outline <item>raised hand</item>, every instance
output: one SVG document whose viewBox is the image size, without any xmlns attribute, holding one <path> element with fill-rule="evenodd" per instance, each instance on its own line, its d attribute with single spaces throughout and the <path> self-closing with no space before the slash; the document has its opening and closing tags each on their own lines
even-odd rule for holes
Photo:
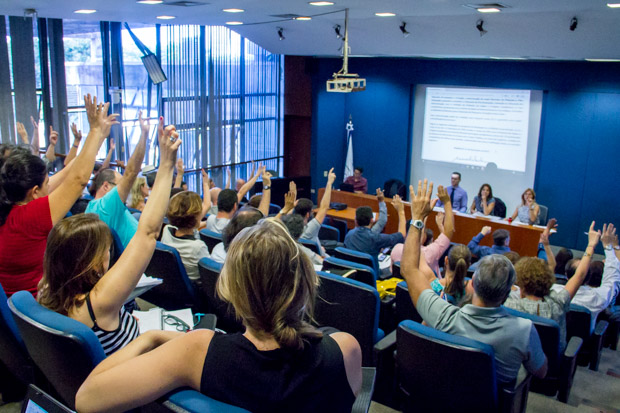
<svg viewBox="0 0 620 413">
<path fill-rule="evenodd" d="M 281 209 L 287 213 L 294 208 L 296 202 L 297 190 L 296 185 L 292 180 L 289 185 L 289 190 L 287 194 L 285 194 L 285 206 Z"/>
<path fill-rule="evenodd" d="M 271 185 L 271 173 L 270 173 L 266 171 L 266 167 L 267 166 L 263 167 L 262 175 L 263 187 L 266 186 Z"/>
<path fill-rule="evenodd" d="M 289 192 L 292 192 L 295 196 L 295 200 L 297 196 L 297 187 L 295 182 L 294 181 L 290 181 L 289 186 Z"/>
<path fill-rule="evenodd" d="M 150 130 L 150 126 L 148 120 L 149 119 L 144 119 L 142 116 L 142 111 L 140 110 L 138 114 L 139 123 L 140 125 L 141 133 L 144 134 L 148 135 Z"/>
<path fill-rule="evenodd" d="M 598 243 L 600 238 L 601 238 L 601 232 L 600 230 L 598 231 L 594 229 L 595 223 L 595 221 L 592 221 L 588 233 L 588 246 L 590 246 L 594 248 Z"/>
<path fill-rule="evenodd" d="M 160 117 L 158 127 L 158 137 L 160 152 L 162 163 L 169 163 L 169 167 L 171 168 L 175 165 L 178 149 L 181 144 L 181 140 L 177 131 L 174 125 L 169 125 L 164 128 L 164 122 L 163 117 Z"/>
<path fill-rule="evenodd" d="M 114 151 L 115 149 L 115 142 L 114 138 L 111 138 L 110 141 L 110 151 Z"/>
<path fill-rule="evenodd" d="M 379 188 L 376 189 L 376 194 L 378 202 L 384 202 L 384 192 Z"/>
<path fill-rule="evenodd" d="M 17 133 L 20 137 L 23 143 L 29 144 L 29 141 L 28 134 L 23 123 L 19 122 L 16 122 L 16 127 Z"/>
<path fill-rule="evenodd" d="M 101 104 L 97 104 L 97 98 L 95 97 L 91 100 L 90 93 L 84 98 L 87 115 L 91 129 L 99 129 L 101 136 L 101 140 L 108 136 L 112 125 L 120 123 L 116 119 L 119 114 L 114 114 L 108 115 L 109 103 Z"/>
<path fill-rule="evenodd" d="M 441 185 L 439 185 L 437 189 L 437 195 L 440 201 L 445 205 L 445 204 L 450 202 L 450 197 L 447 192 L 447 190 Z"/>
<path fill-rule="evenodd" d="M 37 122 L 33 116 L 31 116 L 30 119 L 33 126 L 34 133 L 37 137 L 38 135 L 39 127 L 39 123 Z"/>
<path fill-rule="evenodd" d="M 491 233 L 492 228 L 489 226 L 485 226 L 481 229 L 481 233 L 485 236 Z"/>
<path fill-rule="evenodd" d="M 76 124 L 74 123 L 72 123 L 70 127 L 75 141 L 81 141 L 82 137 L 82 135 L 81 131 L 78 130 Z"/>
<path fill-rule="evenodd" d="M 56 143 L 57 145 L 59 135 L 57 131 L 56 132 L 50 124 L 50 133 L 49 140 L 50 144 L 56 146 Z"/>
<path fill-rule="evenodd" d="M 333 172 L 334 168 L 331 168 L 328 174 L 328 178 L 327 182 L 329 186 L 330 185 L 333 184 L 336 178 L 336 174 Z"/>
<path fill-rule="evenodd" d="M 601 239 L 601 241 L 604 247 L 606 247 L 611 244 L 613 244 L 616 239 L 617 241 L 616 230 L 616 229 L 612 223 L 608 223 L 610 224 L 604 224 Z"/>
<path fill-rule="evenodd" d="M 396 194 L 392 199 L 392 204 L 399 214 L 402 212 L 404 212 L 404 205 L 399 195 Z"/>
<path fill-rule="evenodd" d="M 206 183 L 210 186 L 210 179 L 208 175 L 204 169 L 201 169 L 202 181 L 203 179 L 203 186 L 205 182 Z"/>
<path fill-rule="evenodd" d="M 177 173 L 182 175 L 183 173 L 184 175 L 184 165 L 183 160 L 182 158 L 178 158 L 176 162 L 176 165 Z"/>
<path fill-rule="evenodd" d="M 438 212 L 435 217 L 435 220 L 437 225 L 441 232 L 441 229 L 443 226 L 445 215 L 443 212 Z"/>
<path fill-rule="evenodd" d="M 412 185 L 410 185 L 411 213 L 413 220 L 423 220 L 430 212 L 432 210 L 430 200 L 433 189 L 433 182 L 429 184 L 426 178 L 422 183 L 421 179 L 418 183 L 418 189 L 416 194 Z"/>
</svg>

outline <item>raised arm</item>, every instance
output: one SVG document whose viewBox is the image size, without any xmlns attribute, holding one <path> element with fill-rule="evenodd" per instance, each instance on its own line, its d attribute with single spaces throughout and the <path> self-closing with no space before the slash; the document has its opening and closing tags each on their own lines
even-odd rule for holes
<svg viewBox="0 0 620 413">
<path fill-rule="evenodd" d="M 490 247 L 482 246 L 479 245 L 480 241 L 487 235 L 491 232 L 491 226 L 484 226 L 481 230 L 481 232 L 472 238 L 472 240 L 468 243 L 468 247 L 472 253 L 480 258 L 484 256 L 489 254 Z"/>
<path fill-rule="evenodd" d="M 127 163 L 123 176 L 117 186 L 119 196 L 122 202 L 125 203 L 131 190 L 133 184 L 137 176 L 141 169 L 142 163 L 144 159 L 149 131 L 149 126 L 148 121 L 142 118 L 142 110 L 139 113 L 139 119 L 141 131 L 141 135 L 132 155 Z M 163 118 L 160 118 L 160 123 L 163 122 Z"/>
<path fill-rule="evenodd" d="M 399 220 L 398 227 L 398 231 L 406 238 L 406 219 L 405 214 L 404 205 L 399 195 L 395 195 L 392 199 L 392 204 L 396 210 L 398 214 Z"/>
<path fill-rule="evenodd" d="M 176 165 L 177 173 L 174 185 L 174 188 L 181 188 L 183 180 L 184 172 L 184 168 L 183 159 L 178 157 Z"/>
<path fill-rule="evenodd" d="M 261 200 L 258 208 L 262 213 L 265 218 L 269 215 L 269 209 L 271 198 L 271 174 L 268 172 L 266 172 L 266 167 L 263 167 L 262 173 L 263 187 L 263 191 Z"/>
<path fill-rule="evenodd" d="M 230 168 L 227 168 L 226 170 L 227 178 L 225 186 L 225 189 L 230 189 L 231 187 L 231 173 Z"/>
<path fill-rule="evenodd" d="M 39 156 L 39 150 L 40 146 L 39 141 L 39 123 L 35 121 L 34 117 L 31 116 L 31 122 L 33 126 L 33 132 L 32 139 L 30 143 L 31 150 L 34 155 Z"/>
<path fill-rule="evenodd" d="M 101 169 L 106 169 L 110 167 L 110 165 L 111 159 L 115 149 L 115 142 L 114 138 L 111 138 L 110 141 L 109 150 L 104 161 L 101 166 Z"/>
<path fill-rule="evenodd" d="M 333 171 L 334 168 L 331 168 L 329 172 L 324 194 L 315 217 L 320 224 L 322 224 L 325 218 L 331 202 L 331 197 L 332 187 L 334 182 L 336 178 L 336 174 Z"/>
<path fill-rule="evenodd" d="M 420 269 L 420 237 L 422 229 L 412 225 L 410 229 L 413 232 L 407 238 L 404 247 L 401 262 L 401 273 L 407 282 L 409 293 L 415 306 L 420 295 L 425 289 L 430 288 L 430 282 Z M 423 222 L 432 209 L 430 202 L 433 186 L 432 182 L 428 186 L 428 182 L 425 178 L 423 185 L 419 180 L 417 195 L 414 191 L 413 186 L 410 185 L 411 217 L 414 222 Z"/>
<path fill-rule="evenodd" d="M 380 188 L 376 188 L 376 193 L 379 209 L 379 215 L 376 222 L 372 225 L 371 231 L 378 234 L 383 232 L 383 231 L 388 219 L 387 216 L 387 207 L 385 201 L 384 192 Z"/>
<path fill-rule="evenodd" d="M 259 176 L 260 176 L 266 171 L 266 166 L 260 165 L 259 166 L 257 173 L 252 176 L 240 189 L 237 194 L 238 202 L 241 202 L 245 196 L 249 191 L 249 190 L 253 188 Z M 230 171 L 228 170 L 227 184 L 226 188 L 230 188 Z"/>
<path fill-rule="evenodd" d="M 65 167 L 70 162 L 76 157 L 78 148 L 82 138 L 82 133 L 78 130 L 76 125 L 73 122 L 71 125 L 71 129 L 74 139 L 72 146 L 70 150 L 65 158 L 64 163 Z"/>
<path fill-rule="evenodd" d="M 470 213 L 473 214 L 477 211 L 476 210 L 475 198 L 472 202 L 472 203 L 470 207 Z"/>
<path fill-rule="evenodd" d="M 441 184 L 438 188 L 438 196 L 440 200 L 444 206 L 444 211 L 445 217 L 444 217 L 442 233 L 451 240 L 453 236 L 455 231 L 454 222 L 454 215 L 452 207 L 450 200 L 450 196 L 448 195 L 447 191 Z"/>
<path fill-rule="evenodd" d="M 481 202 L 484 212 L 483 210 L 484 215 L 490 215 L 493 211 L 495 206 L 495 202 L 487 203 L 487 200 L 485 199 L 484 198 Z"/>
<path fill-rule="evenodd" d="M 19 122 L 16 122 L 16 129 L 17 133 L 23 144 L 30 146 L 30 142 L 27 131 L 23 123 Z"/>
<path fill-rule="evenodd" d="M 90 130 L 83 148 L 79 155 L 76 158 L 67 176 L 62 182 L 58 188 L 49 195 L 50 212 L 53 224 L 55 224 L 63 218 L 75 202 L 80 196 L 84 187 L 88 184 L 93 168 L 96 155 L 105 137 L 108 136 L 110 129 L 113 124 L 119 124 L 116 120 L 116 114 L 108 115 L 108 111 L 109 103 L 101 104 L 97 104 L 97 99 L 91 100 L 91 95 L 86 95 L 84 100 L 90 126 Z"/>
<path fill-rule="evenodd" d="M 549 240 L 550 233 L 551 229 L 555 227 L 557 220 L 553 218 L 549 220 L 545 229 L 540 236 L 539 242 L 543 245 L 547 259 L 547 263 L 553 274 L 555 272 L 556 262 L 555 257 L 550 247 Z"/>
<path fill-rule="evenodd" d="M 211 207 L 211 200 L 209 184 L 209 178 L 207 174 L 204 169 L 201 169 L 202 177 L 203 200 L 202 205 L 202 219 L 207 213 Z"/>
<path fill-rule="evenodd" d="M 571 298 L 572 299 L 582 284 L 588 272 L 592 255 L 596 246 L 598 243 L 602 232 L 594 230 L 595 221 L 592 221 L 588 234 L 588 244 L 576 270 L 574 275 L 570 278 L 564 287 L 568 292 Z"/>
<path fill-rule="evenodd" d="M 117 262 L 97 283 L 91 292 L 92 301 L 97 318 L 105 318 L 118 317 L 118 311 L 133 290 L 151 259 L 160 231 L 162 221 L 167 209 L 172 182 L 173 170 L 176 159 L 177 151 L 181 143 L 174 126 L 163 127 L 163 118 L 160 118 L 158 136 L 161 159 L 155 182 L 147 203 L 141 215 L 136 233 Z"/>
<path fill-rule="evenodd" d="M 294 181 L 290 181 L 289 186 L 289 190 L 287 194 L 285 194 L 285 203 L 284 207 L 280 210 L 276 216 L 277 219 L 280 219 L 294 209 L 296 199 L 297 195 L 297 190 L 296 185 Z"/>
<path fill-rule="evenodd" d="M 58 141 L 58 132 L 53 130 L 55 129 L 50 125 L 50 130 L 49 145 L 45 155 L 49 162 L 54 162 L 56 159 L 55 148 Z"/>
</svg>

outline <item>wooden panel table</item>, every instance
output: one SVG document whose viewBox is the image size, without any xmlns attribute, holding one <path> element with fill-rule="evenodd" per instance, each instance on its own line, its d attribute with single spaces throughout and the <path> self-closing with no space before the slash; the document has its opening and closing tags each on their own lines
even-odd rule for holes
<svg viewBox="0 0 620 413">
<path fill-rule="evenodd" d="M 538 242 L 540 234 L 544 229 L 543 227 L 516 224 L 510 224 L 504 220 L 500 221 L 485 217 L 459 213 L 455 213 L 455 233 L 451 241 L 467 245 L 475 235 L 479 233 L 483 226 L 490 226 L 493 231 L 500 228 L 507 229 L 510 233 L 510 248 L 521 255 L 530 256 L 536 256 L 538 248 Z M 328 210 L 327 215 L 334 218 L 346 220 L 350 230 L 355 227 L 355 209 L 360 206 L 370 206 L 374 212 L 379 212 L 378 202 L 376 196 L 364 194 L 358 194 L 336 190 L 332 190 L 331 202 L 339 202 L 347 204 L 348 208 L 342 211 Z M 384 229 L 385 233 L 398 232 L 398 215 L 395 209 L 391 204 L 391 198 L 385 198 L 388 211 L 388 221 Z M 435 220 L 436 211 L 432 211 L 427 220 L 427 227 L 433 230 L 436 237 L 439 233 Z M 481 245 L 492 246 L 492 236 L 489 235 L 482 240 Z M 405 212 L 407 220 L 411 219 L 410 203 L 405 202 Z M 320 188 L 318 194 L 319 204 L 324 194 L 324 188 Z"/>
</svg>

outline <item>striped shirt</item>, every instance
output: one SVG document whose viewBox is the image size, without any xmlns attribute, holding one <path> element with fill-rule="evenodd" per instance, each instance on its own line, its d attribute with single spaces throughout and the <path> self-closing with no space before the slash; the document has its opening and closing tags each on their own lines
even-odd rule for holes
<svg viewBox="0 0 620 413">
<path fill-rule="evenodd" d="M 95 325 L 91 328 L 101 343 L 104 353 L 108 356 L 127 345 L 127 344 L 139 336 L 139 327 L 136 319 L 122 307 L 121 308 L 119 314 L 119 325 L 117 329 L 112 331 L 102 330 L 97 324 L 90 300 L 89 294 L 87 294 L 86 299 L 87 307 L 91 318 L 94 324 Z"/>
</svg>

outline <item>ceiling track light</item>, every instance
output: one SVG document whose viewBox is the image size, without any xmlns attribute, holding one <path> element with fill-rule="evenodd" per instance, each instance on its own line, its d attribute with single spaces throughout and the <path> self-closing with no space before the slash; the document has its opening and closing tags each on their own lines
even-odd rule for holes
<svg viewBox="0 0 620 413">
<path fill-rule="evenodd" d="M 399 28 L 405 38 L 409 36 L 410 34 L 410 32 L 406 30 L 406 26 L 407 24 L 406 22 L 402 22 Z"/>
<path fill-rule="evenodd" d="M 578 20 L 576 16 L 571 19 L 571 20 L 569 28 L 571 31 L 575 31 L 577 27 L 578 23 Z"/>
<path fill-rule="evenodd" d="M 484 23 L 484 20 L 480 19 L 481 20 L 478 20 L 476 24 L 476 28 L 480 33 L 480 35 L 481 37 L 488 33 L 483 27 Z"/>
<path fill-rule="evenodd" d="M 337 24 L 337 25 L 334 26 L 334 31 L 336 35 L 337 39 L 342 39 L 343 37 L 341 33 L 341 26 Z"/>
<path fill-rule="evenodd" d="M 285 40 L 285 38 L 283 34 L 284 29 L 282 27 L 278 27 L 277 29 L 277 33 L 279 37 L 280 42 L 281 41 Z"/>
<path fill-rule="evenodd" d="M 26 8 L 24 11 L 24 18 L 28 18 L 29 17 L 35 20 L 37 19 L 38 14 L 35 8 Z"/>
</svg>

